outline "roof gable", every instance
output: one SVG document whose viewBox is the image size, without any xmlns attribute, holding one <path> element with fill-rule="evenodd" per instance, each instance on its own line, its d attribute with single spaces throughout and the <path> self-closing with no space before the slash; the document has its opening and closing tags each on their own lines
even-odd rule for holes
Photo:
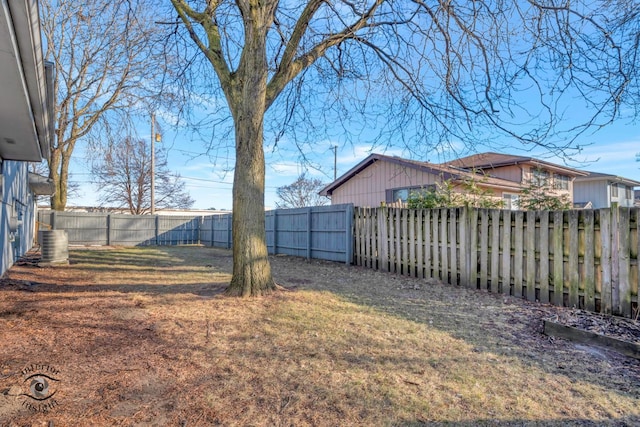
<svg viewBox="0 0 640 427">
<path fill-rule="evenodd" d="M 480 175 L 452 165 L 444 164 L 436 164 L 406 159 L 394 156 L 389 156 L 373 153 L 337 179 L 322 189 L 320 195 L 330 196 L 333 191 L 376 162 L 381 161 L 389 162 L 395 164 L 405 167 L 440 176 L 443 180 L 452 180 L 481 179 L 485 185 L 495 187 L 513 189 L 520 188 L 519 184 L 506 180 L 486 175 Z"/>
<path fill-rule="evenodd" d="M 494 169 L 502 167 L 523 164 L 546 168 L 572 176 L 585 176 L 589 173 L 582 171 L 531 157 L 513 155 L 491 152 L 484 152 L 456 159 L 449 162 L 445 162 L 444 164 L 466 169 L 474 168 L 483 170 L 490 169 Z"/>
<path fill-rule="evenodd" d="M 633 180 L 615 175 L 595 172 L 587 172 L 589 176 L 580 177 L 576 178 L 576 182 L 585 182 L 604 181 L 608 184 L 609 183 L 618 183 L 634 187 L 640 186 L 640 181 Z"/>
</svg>

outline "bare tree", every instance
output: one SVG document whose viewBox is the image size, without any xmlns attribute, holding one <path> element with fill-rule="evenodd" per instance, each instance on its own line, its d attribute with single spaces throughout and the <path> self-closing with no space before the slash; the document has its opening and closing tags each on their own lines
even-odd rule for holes
<svg viewBox="0 0 640 427">
<path fill-rule="evenodd" d="M 139 215 L 149 213 L 151 206 L 151 158 L 149 145 L 143 139 L 135 139 L 127 138 L 110 147 L 106 153 L 92 165 L 92 172 L 96 178 L 101 202 L 111 207 L 126 208 L 133 214 Z M 178 174 L 172 174 L 168 167 L 166 153 L 162 147 L 157 147 L 155 163 L 155 203 L 157 208 L 189 208 L 195 203 L 185 189 L 185 185 Z"/>
<path fill-rule="evenodd" d="M 575 147 L 573 138 L 579 133 L 617 118 L 624 104 L 633 105 L 638 86 L 637 75 L 639 9 L 635 0 L 565 1 L 473 1 L 309 0 L 301 2 L 270 0 L 170 0 L 184 29 L 214 73 L 207 81 L 218 85 L 230 109 L 235 135 L 235 161 L 233 197 L 233 277 L 227 293 L 235 295 L 258 295 L 275 289 L 268 261 L 263 217 L 265 178 L 263 143 L 265 123 L 275 124 L 276 134 L 301 132 L 290 139 L 297 142 L 311 139 L 315 129 L 341 130 L 343 125 L 361 124 L 360 131 L 376 130 L 382 141 L 394 139 L 413 151 L 424 154 L 452 141 L 463 141 L 470 149 L 480 142 L 489 142 L 498 134 L 507 135 L 531 146 L 539 144 L 562 154 Z M 563 112 L 583 112 L 583 121 L 567 120 Z M 198 79 L 202 82 L 202 68 L 198 68 Z M 527 101 L 517 102 L 516 93 Z M 295 127 L 302 119 L 306 127 Z"/>
<path fill-rule="evenodd" d="M 44 160 L 39 163 L 29 163 L 29 171 L 38 175 L 43 176 L 49 176 L 49 170 L 47 162 Z M 80 191 L 80 186 L 77 182 L 69 181 L 68 180 L 67 187 L 68 196 L 73 197 L 79 195 Z M 39 206 L 42 203 L 50 203 L 50 196 L 40 195 L 36 195 L 36 202 Z"/>
<path fill-rule="evenodd" d="M 327 205 L 328 201 L 327 197 L 318 195 L 324 186 L 320 179 L 314 178 L 309 178 L 303 173 L 291 184 L 277 188 L 276 193 L 280 201 L 276 202 L 277 208 L 296 208 Z"/>
<path fill-rule="evenodd" d="M 55 123 L 55 140 L 51 145 L 49 165 L 49 176 L 55 182 L 56 192 L 51 198 L 51 207 L 55 210 L 64 210 L 67 203 L 70 161 L 77 143 L 84 140 L 93 130 L 103 132 L 115 123 L 119 125 L 128 121 L 135 109 L 143 107 L 142 99 L 148 98 L 155 94 L 153 80 L 164 72 L 164 64 L 155 46 L 156 34 L 152 8 L 138 0 L 98 0 L 94 1 L 70 0 L 42 0 L 40 4 L 42 28 L 46 41 L 45 59 L 54 63 Z"/>
</svg>

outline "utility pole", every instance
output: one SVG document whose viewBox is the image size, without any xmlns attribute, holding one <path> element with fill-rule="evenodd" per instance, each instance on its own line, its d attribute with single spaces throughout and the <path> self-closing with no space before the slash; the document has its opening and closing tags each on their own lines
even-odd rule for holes
<svg viewBox="0 0 640 427">
<path fill-rule="evenodd" d="M 334 152 L 334 182 L 337 178 L 337 145 L 334 145 L 332 148 Z"/>
<path fill-rule="evenodd" d="M 155 215 L 155 138 L 155 113 L 152 113 L 151 116 L 151 177 L 150 200 L 151 206 L 150 211 L 151 215 Z"/>
</svg>

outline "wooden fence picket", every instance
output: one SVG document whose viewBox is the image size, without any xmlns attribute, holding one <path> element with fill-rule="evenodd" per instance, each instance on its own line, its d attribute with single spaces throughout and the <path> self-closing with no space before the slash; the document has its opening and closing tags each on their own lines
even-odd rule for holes
<svg viewBox="0 0 640 427">
<path fill-rule="evenodd" d="M 541 211 L 539 214 L 539 243 L 538 247 L 539 253 L 539 301 L 543 303 L 548 303 L 550 299 L 549 296 L 549 255 L 550 251 L 549 244 L 549 211 Z"/>
<path fill-rule="evenodd" d="M 410 209 L 381 207 L 373 209 L 359 207 L 354 214 L 354 264 L 419 278 L 434 278 L 455 285 L 481 289 L 525 299 L 630 317 L 637 313 L 638 297 L 640 238 L 640 210 L 635 208 L 532 212 L 468 208 Z"/>
<path fill-rule="evenodd" d="M 618 233 L 619 239 L 618 253 L 619 255 L 619 280 L 618 285 L 619 303 L 617 313 L 614 313 L 626 317 L 630 317 L 632 313 L 631 288 L 630 283 L 630 233 Z M 630 212 L 629 208 L 619 208 L 619 220 L 618 224 L 620 230 L 630 230 Z"/>
<path fill-rule="evenodd" d="M 421 209 L 415 212 L 416 218 L 416 227 L 415 231 L 416 235 L 416 252 L 417 274 L 418 278 L 425 278 L 424 266 L 424 262 L 425 258 L 424 253 L 424 210 Z"/>
<path fill-rule="evenodd" d="M 500 217 L 501 211 L 494 208 L 491 212 L 490 244 L 490 290 L 495 293 L 499 293 L 499 272 L 500 250 Z"/>
<path fill-rule="evenodd" d="M 595 277 L 595 219 L 594 211 L 590 210 L 586 210 L 580 213 L 583 217 L 584 229 L 584 255 L 583 259 L 584 271 L 584 275 L 581 281 L 584 285 L 584 299 L 585 309 L 589 311 L 595 311 L 596 280 Z"/>
<path fill-rule="evenodd" d="M 479 253 L 480 289 L 487 289 L 488 276 L 488 272 L 489 236 L 489 220 L 488 211 L 482 208 L 479 212 L 480 225 L 479 234 L 480 236 L 478 249 Z"/>
<path fill-rule="evenodd" d="M 470 211 L 469 223 L 470 227 L 469 228 L 470 233 L 469 240 L 469 258 L 468 262 L 469 266 L 469 283 L 466 285 L 474 289 L 477 288 L 478 274 L 478 218 L 479 212 L 476 208 Z"/>
<path fill-rule="evenodd" d="M 563 239 L 564 235 L 563 226 L 563 211 L 555 211 L 553 214 L 553 280 L 554 298 L 553 302 L 555 305 L 562 306 L 564 299 L 564 258 Z"/>
<path fill-rule="evenodd" d="M 502 293 L 506 295 L 511 295 L 511 260 L 512 256 L 511 253 L 512 249 L 511 240 L 511 234 L 513 218 L 513 211 L 508 210 L 503 212 L 503 224 L 502 247 Z"/>
<path fill-rule="evenodd" d="M 572 210 L 567 212 L 568 218 L 568 237 L 569 235 L 568 260 L 568 304 L 571 307 L 579 307 L 579 294 L 578 257 L 579 251 L 578 214 L 578 210 Z"/>
<path fill-rule="evenodd" d="M 450 279 L 449 283 L 455 285 L 459 285 L 458 264 L 458 243 L 459 245 L 458 236 L 458 209 L 448 209 L 449 221 L 449 233 L 448 237 L 449 253 L 449 263 Z"/>
<path fill-rule="evenodd" d="M 523 230 L 524 220 L 524 212 L 520 211 L 515 211 L 515 221 L 514 234 L 513 238 L 514 242 L 513 271 L 513 296 L 520 298 L 523 296 L 522 292 L 523 286 L 523 268 L 524 264 L 523 260 L 524 252 Z"/>
<path fill-rule="evenodd" d="M 440 262 L 439 239 L 439 233 L 440 211 L 439 209 L 435 209 L 431 211 L 432 215 L 432 255 L 431 259 L 432 265 L 432 277 L 438 279 L 443 279 L 440 274 Z"/>
</svg>

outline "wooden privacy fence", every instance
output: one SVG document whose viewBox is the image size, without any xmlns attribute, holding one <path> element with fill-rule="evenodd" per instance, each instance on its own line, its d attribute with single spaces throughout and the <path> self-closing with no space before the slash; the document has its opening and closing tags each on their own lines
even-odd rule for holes
<svg viewBox="0 0 640 427">
<path fill-rule="evenodd" d="M 354 262 L 358 265 L 422 278 L 431 277 L 453 284 L 521 297 L 531 301 L 549 302 L 556 305 L 582 308 L 594 312 L 611 313 L 628 317 L 637 316 L 638 294 L 639 210 L 635 208 L 557 211 L 519 211 L 459 208 L 421 210 L 386 208 L 356 208 L 354 214 Z"/>
</svg>

